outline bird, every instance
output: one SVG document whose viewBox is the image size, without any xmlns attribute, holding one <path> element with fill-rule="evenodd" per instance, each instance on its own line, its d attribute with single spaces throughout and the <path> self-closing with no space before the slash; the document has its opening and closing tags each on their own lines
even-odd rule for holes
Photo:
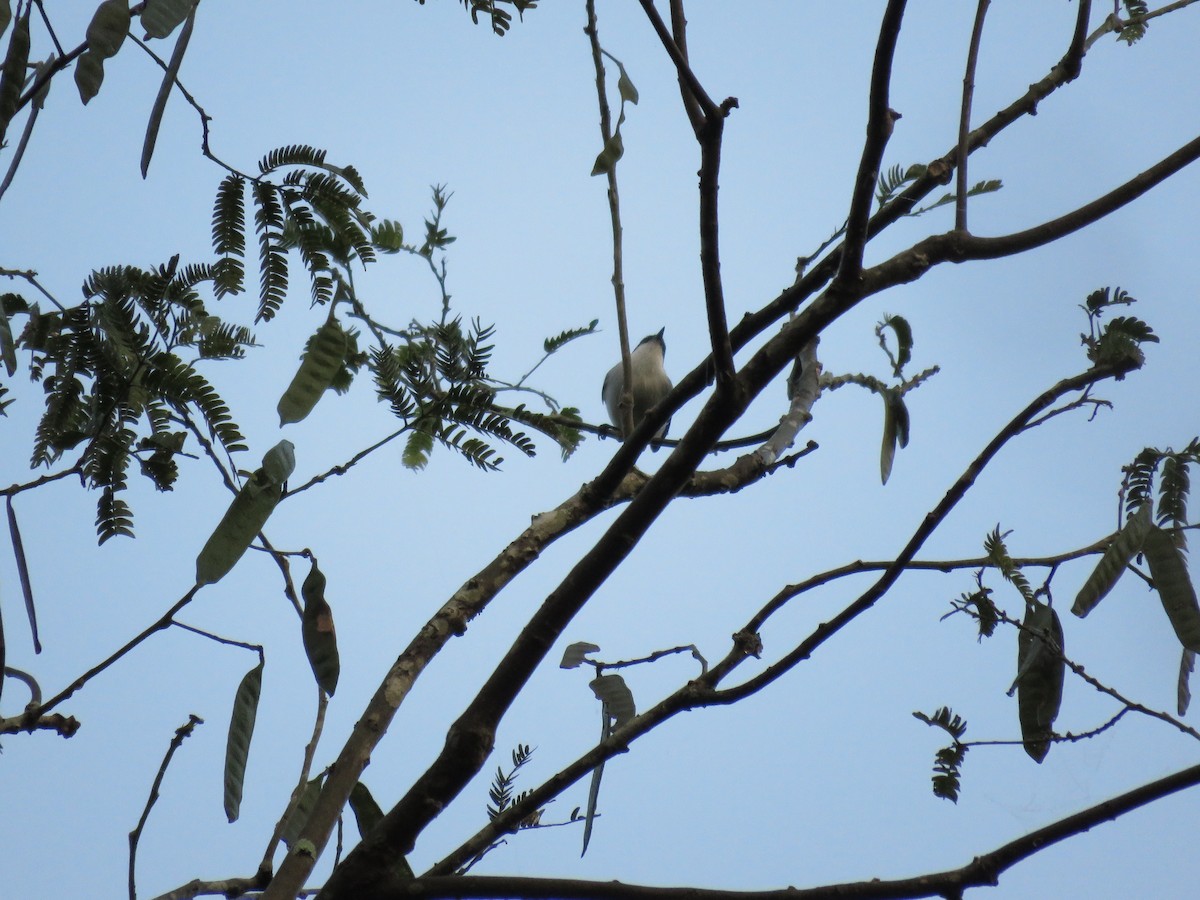
<svg viewBox="0 0 1200 900">
<path fill-rule="evenodd" d="M 633 385 L 631 393 L 633 402 L 632 416 L 635 429 L 650 409 L 657 405 L 672 389 L 673 385 L 664 368 L 665 346 L 664 328 L 657 333 L 643 338 L 632 352 L 630 359 Z M 623 365 L 619 361 L 605 376 L 602 387 L 602 398 L 611 420 L 623 440 L 627 436 L 624 434 L 619 405 L 624 388 Z M 669 419 L 654 436 L 657 440 L 664 438 L 670 425 Z"/>
</svg>

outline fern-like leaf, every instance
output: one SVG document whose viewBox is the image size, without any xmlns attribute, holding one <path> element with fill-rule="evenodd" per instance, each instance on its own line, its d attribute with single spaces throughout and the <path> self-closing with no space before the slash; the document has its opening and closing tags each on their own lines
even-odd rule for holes
<svg viewBox="0 0 1200 900">
<path fill-rule="evenodd" d="M 1033 590 L 1018 566 L 1013 562 L 1007 550 L 1004 539 L 1010 531 L 1002 535 L 998 526 L 985 538 L 984 549 L 990 560 L 1004 578 L 1016 587 L 1028 604 L 1033 602 Z"/>
<path fill-rule="evenodd" d="M 278 169 L 289 166 L 323 166 L 327 153 L 323 150 L 306 145 L 288 145 L 271 151 L 262 158 L 259 163 L 260 174 L 267 175 Z"/>
<path fill-rule="evenodd" d="M 256 231 L 259 239 L 260 285 L 259 305 L 255 321 L 269 321 L 277 312 L 285 298 L 288 284 L 288 273 L 287 262 L 281 244 L 283 225 L 283 215 L 277 188 L 264 182 L 254 184 Z"/>
</svg>

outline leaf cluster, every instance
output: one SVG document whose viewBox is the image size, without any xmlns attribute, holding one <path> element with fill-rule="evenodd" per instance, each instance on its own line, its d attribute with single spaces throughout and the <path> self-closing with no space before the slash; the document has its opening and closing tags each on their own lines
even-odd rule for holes
<svg viewBox="0 0 1200 900">
<path fill-rule="evenodd" d="M 1111 307 L 1132 305 L 1138 300 L 1119 287 L 1112 289 L 1105 287 L 1092 292 L 1086 299 L 1083 308 L 1087 314 L 1089 323 L 1089 333 L 1081 335 L 1081 343 L 1085 346 L 1088 359 L 1095 365 L 1129 365 L 1138 369 L 1144 361 L 1143 343 L 1156 343 L 1160 341 L 1148 324 L 1137 318 L 1129 316 L 1117 316 L 1102 324 L 1101 320 Z"/>
<path fill-rule="evenodd" d="M 200 359 L 239 359 L 255 339 L 248 330 L 209 313 L 196 288 L 217 278 L 212 265 L 178 266 L 178 257 L 149 271 L 126 265 L 95 270 L 83 283 L 84 302 L 71 308 L 46 313 L 17 295 L 5 295 L 4 315 L 25 315 L 27 322 L 12 346 L 30 352 L 29 376 L 45 390 L 45 409 L 36 430 L 31 466 L 49 466 L 78 448 L 77 465 L 87 486 L 101 491 L 96 526 L 101 542 L 119 534 L 132 535 L 131 511 L 121 495 L 127 486 L 127 473 L 134 459 L 158 490 L 170 490 L 178 476 L 177 462 L 187 435 L 180 425 L 197 417 L 228 454 L 244 449 L 242 436 L 223 399 L 182 352 L 191 351 Z"/>
<path fill-rule="evenodd" d="M 961 785 L 961 769 L 968 747 L 960 741 L 965 734 L 967 723 L 948 707 L 939 707 L 931 717 L 918 711 L 913 713 L 914 717 L 932 727 L 937 727 L 948 733 L 954 741 L 950 746 L 939 749 L 935 754 L 932 781 L 933 792 L 935 796 L 957 803 Z"/>
<path fill-rule="evenodd" d="M 393 346 L 387 344 L 372 350 L 370 364 L 379 397 L 410 430 L 403 458 L 406 467 L 424 469 L 435 442 L 457 452 L 480 469 L 495 470 L 503 461 L 489 441 L 510 445 L 530 457 L 536 450 L 527 435 L 512 428 L 512 417 L 495 406 L 495 390 L 486 370 L 494 348 L 490 341 L 495 329 L 476 320 L 466 329 L 458 318 L 429 327 L 413 326 L 409 343 Z"/>
<path fill-rule="evenodd" d="M 515 785 L 519 770 L 531 759 L 535 748 L 519 743 L 511 752 L 512 768 L 506 772 L 502 767 L 498 766 L 492 783 L 489 789 L 490 802 L 486 808 L 489 821 L 494 820 L 511 806 L 523 800 L 528 792 L 515 793 Z M 536 816 L 518 823 L 517 828 L 526 828 L 538 824 Z"/>
</svg>

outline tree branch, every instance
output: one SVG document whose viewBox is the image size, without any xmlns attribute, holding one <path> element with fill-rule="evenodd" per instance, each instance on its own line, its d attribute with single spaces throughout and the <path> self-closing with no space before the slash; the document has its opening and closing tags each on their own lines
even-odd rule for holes
<svg viewBox="0 0 1200 900">
<path fill-rule="evenodd" d="M 868 225 L 881 159 L 897 115 L 888 105 L 892 66 L 905 7 L 905 0 L 889 0 L 882 19 L 871 78 L 866 136 L 847 217 L 846 235 L 843 241 L 836 282 L 847 286 L 856 280 L 861 270 L 863 254 L 868 237 Z"/>
<path fill-rule="evenodd" d="M 973 485 L 983 470 L 1005 445 L 1024 430 L 1027 423 L 1066 394 L 1083 389 L 1100 380 L 1124 375 L 1131 368 L 1127 365 L 1122 367 L 1098 366 L 1058 383 L 1042 393 L 1015 416 L 986 446 L 949 489 L 941 501 L 926 515 L 902 550 L 873 585 L 839 613 L 817 627 L 809 637 L 759 674 L 738 685 L 718 691 L 717 696 L 728 702 L 733 702 L 757 692 L 811 656 L 813 652 L 859 616 L 873 607 L 887 592 L 914 558 L 919 549 Z M 731 654 L 700 680 L 714 687 L 729 673 L 739 660 Z"/>
<path fill-rule="evenodd" d="M 967 143 L 979 49 L 984 21 L 990 0 L 978 0 L 976 14 L 969 45 L 968 56 L 964 75 L 958 137 L 956 206 L 955 229 L 961 232 L 967 232 L 968 152 Z"/>
<path fill-rule="evenodd" d="M 197 724 L 203 724 L 204 719 L 190 713 L 188 722 L 178 728 L 168 747 L 152 785 L 144 808 L 135 827 L 129 834 L 128 892 L 130 900 L 136 900 L 135 870 L 138 843 L 151 810 L 159 795 L 159 791 L 169 765 L 175 752 L 192 733 Z"/>
<path fill-rule="evenodd" d="M 806 889 L 786 888 L 762 891 L 731 891 L 684 887 L 641 886 L 612 881 L 598 882 L 567 879 L 546 879 L 511 876 L 458 876 L 422 877 L 394 886 L 381 885 L 358 894 L 358 900 L 449 900 L 453 898 L 558 898 L 562 900 L 901 900 L 913 898 L 960 896 L 966 888 L 995 886 L 1008 869 L 1051 846 L 1166 797 L 1200 784 L 1200 764 L 1181 770 L 1056 821 L 979 856 L 960 868 L 903 879 L 843 883 Z"/>
<path fill-rule="evenodd" d="M 698 135 L 700 127 L 722 117 L 722 110 L 709 96 L 690 67 L 686 53 L 686 44 L 677 43 L 667 29 L 652 0 L 639 0 L 644 12 L 677 71 L 685 108 Z M 682 0 L 671 0 L 672 23 L 678 36 L 684 36 L 686 21 L 683 15 Z M 703 120 L 698 122 L 692 111 L 692 105 L 688 101 L 689 96 L 703 115 Z"/>
</svg>

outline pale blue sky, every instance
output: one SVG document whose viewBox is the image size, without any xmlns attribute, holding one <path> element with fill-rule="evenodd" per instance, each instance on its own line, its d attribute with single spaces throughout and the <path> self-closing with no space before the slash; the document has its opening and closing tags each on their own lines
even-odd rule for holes
<svg viewBox="0 0 1200 900">
<path fill-rule="evenodd" d="M 726 653 L 729 635 L 783 585 L 853 560 L 892 556 L 977 451 L 1030 397 L 1083 367 L 1081 301 L 1098 286 L 1121 285 L 1142 301 L 1134 311 L 1161 335 L 1144 370 L 1099 390 L 1117 409 L 1062 417 L 1007 447 L 921 556 L 973 557 L 999 521 L 1016 556 L 1060 552 L 1092 542 L 1113 528 L 1120 470 L 1145 444 L 1181 446 L 1197 432 L 1195 215 L 1200 177 L 1192 168 L 1094 228 L 1015 260 L 952 266 L 860 306 L 824 334 L 820 354 L 827 371 L 888 374 L 871 329 L 885 312 L 906 315 L 915 330 L 914 370 L 937 363 L 943 372 L 910 397 L 913 434 L 886 487 L 879 486 L 880 400 L 851 388 L 824 395 L 806 432 L 820 451 L 737 496 L 677 502 L 569 628 L 564 641 L 592 640 L 613 660 L 692 642 L 711 660 Z M 676 719 L 607 766 L 596 833 L 583 860 L 576 827 L 519 834 L 474 871 L 737 888 L 796 887 L 948 869 L 1038 826 L 1195 761 L 1195 741 L 1134 715 L 1099 739 L 1054 749 L 1039 767 L 1017 747 L 971 750 L 957 807 L 930 794 L 929 767 L 943 739 L 910 716 L 948 704 L 969 721 L 968 739 L 1017 738 L 1012 633 L 978 644 L 966 619 L 938 620 L 972 579 L 966 574 L 905 577 L 884 603 L 773 688 L 739 706 Z M 202 2 L 181 79 L 212 116 L 213 151 L 244 170 L 277 145 L 311 143 L 362 172 L 375 213 L 401 220 L 416 239 L 434 182 L 449 185 L 449 285 L 458 313 L 497 324 L 496 374 L 517 378 L 537 360 L 543 337 L 599 318 L 602 334 L 577 343 L 539 369 L 534 383 L 600 421 L 599 381 L 617 356 L 604 183 L 587 176 L 600 141 L 582 4 L 548 0 L 500 40 L 452 3 Z M 0 860 L 11 897 L 123 895 L 127 840 L 172 732 L 193 712 L 207 721 L 177 754 L 142 841 L 138 887 L 146 898 L 193 879 L 252 874 L 297 773 L 316 698 L 294 618 L 270 561 L 251 554 L 221 584 L 205 589 L 180 619 L 268 649 L 264 688 L 239 823 L 224 823 L 220 770 L 233 691 L 254 657 L 176 630 L 154 638 L 62 707 L 84 723 L 70 742 L 45 734 L 4 739 Z M 810 252 L 843 220 L 865 126 L 865 91 L 882 3 L 755 2 L 689 5 L 693 67 L 714 98 L 740 98 L 727 124 L 722 173 L 722 270 L 731 322 L 790 284 L 796 257 Z M 280 508 L 267 529 L 276 547 L 315 550 L 328 577 L 344 666 L 316 762 L 328 764 L 394 655 L 441 602 L 539 513 L 568 497 L 612 455 L 614 442 L 590 440 L 564 465 L 551 445 L 488 476 L 441 451 L 416 475 L 390 450 Z M 31 268 L 67 303 L 92 267 L 208 259 L 212 196 L 223 172 L 199 155 L 199 117 L 176 96 L 170 101 L 148 181 L 137 174 L 142 135 L 160 73 L 135 46 L 111 60 L 100 96 L 82 109 L 69 74 L 56 79 L 22 170 L 0 206 L 0 267 Z M 138 539 L 94 548 L 94 499 L 67 482 L 16 499 L 37 592 L 45 653 L 35 659 L 25 637 L 13 560 L 0 553 L 0 587 L 10 664 L 33 672 L 51 693 L 144 627 L 191 586 L 194 556 L 229 499 L 208 466 L 193 463 L 172 495 L 133 485 Z M 1191 8 L 1155 22 L 1137 47 L 1102 40 L 1087 56 L 1083 76 L 972 158 L 971 179 L 1001 178 L 1005 189 L 972 202 L 971 227 L 985 236 L 1021 229 L 1062 213 L 1126 180 L 1195 136 L 1200 12 Z M 632 337 L 666 328 L 668 369 L 678 379 L 707 352 L 695 224 L 697 155 L 670 66 L 636 3 L 601 3 L 601 43 L 624 63 L 642 98 L 627 114 L 620 177 Z M 440 750 L 446 729 L 531 612 L 611 519 L 612 513 L 558 542 L 427 669 L 363 778 L 386 808 Z M 1195 791 L 1097 829 L 1009 871 L 988 898 L 1179 896 L 1192 884 L 1190 824 L 1200 811 Z M 274 408 L 305 338 L 323 317 L 299 287 L 276 322 L 255 329 L 266 348 L 244 363 L 211 370 L 249 440 L 248 468 L 283 435 L 295 442 L 299 480 L 326 469 L 394 428 L 366 379 L 281 435 Z M 489 777 L 517 742 L 538 746 L 518 785 L 533 787 L 593 744 L 599 711 L 582 672 L 559 671 L 556 649 L 502 724 L 495 760 L 423 837 L 410 861 L 420 872 L 483 824 Z M 972 3 L 914 2 L 901 34 L 891 105 L 901 113 L 884 165 L 930 161 L 952 146 Z M 1064 615 L 1068 654 L 1150 708 L 1173 710 L 1178 646 L 1154 596 L 1129 579 L 1086 622 Z M 1076 5 L 1016 0 L 992 6 L 980 56 L 975 121 L 1015 99 L 1062 54 Z M 357 282 L 366 303 L 398 323 L 437 314 L 436 285 L 416 260 L 387 257 Z M 867 584 L 843 581 L 800 599 L 763 634 L 768 661 L 785 652 Z M 27 480 L 28 438 L 41 393 L 23 387 L 3 424 L 3 484 Z M 1116 711 L 1084 683 L 1068 678 L 1059 730 L 1086 731 Z M 695 674 L 685 655 L 627 675 L 641 709 Z M 952 224 L 949 209 L 900 225 L 867 248 L 871 263 Z M 46 3 L 66 45 L 79 42 L 92 3 Z M 768 428 L 783 412 L 781 383 L 751 409 L 737 434 Z M 1088 566 L 1063 567 L 1053 585 L 1064 614 Z M 587 797 L 580 784 L 546 811 L 560 821 Z M 222 301 L 221 315 L 252 319 L 254 296 Z M 991 577 L 999 602 L 1016 613 L 1020 597 Z M 22 689 L 10 682 L 2 702 L 11 716 Z M 680 435 L 699 406 L 674 417 Z"/>
</svg>

